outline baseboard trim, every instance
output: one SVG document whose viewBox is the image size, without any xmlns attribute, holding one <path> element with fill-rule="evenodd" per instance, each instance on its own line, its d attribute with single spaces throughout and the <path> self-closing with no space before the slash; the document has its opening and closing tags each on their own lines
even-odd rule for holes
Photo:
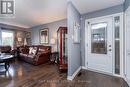
<svg viewBox="0 0 130 87">
<path fill-rule="evenodd" d="M 88 69 L 84 66 L 80 66 L 83 67 L 81 68 L 86 70 Z"/>
<path fill-rule="evenodd" d="M 81 65 L 73 74 L 72 76 L 67 76 L 67 80 L 68 80 L 72 81 L 80 71 L 81 69 Z"/>
</svg>

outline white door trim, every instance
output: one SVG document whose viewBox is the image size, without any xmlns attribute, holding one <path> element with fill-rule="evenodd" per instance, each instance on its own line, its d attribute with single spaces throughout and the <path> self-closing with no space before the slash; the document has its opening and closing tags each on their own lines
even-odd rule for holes
<svg viewBox="0 0 130 87">
<path fill-rule="evenodd" d="M 127 35 L 126 32 L 124 32 L 125 34 L 124 33 L 125 39 L 124 43 L 125 42 L 124 48 L 126 49 L 124 49 L 125 53 L 124 58 L 125 56 L 124 67 L 124 78 L 125 80 L 128 84 L 130 87 L 130 79 L 128 78 L 127 77 L 127 41 L 126 43 L 127 39 Z M 124 23 L 125 21 L 124 26 L 125 31 L 127 31 L 127 19 L 126 21 L 127 17 L 127 13 L 126 15 L 127 9 L 124 13 L 124 20 L 125 18 Z M 129 6 L 129 8 L 130 8 L 130 7 Z"/>
<path fill-rule="evenodd" d="M 88 58 L 88 50 L 87 52 L 88 46 L 88 42 L 86 38 L 88 38 L 87 34 L 88 36 L 88 31 L 87 33 L 88 29 L 88 25 L 87 22 L 92 20 L 97 19 L 103 18 L 110 17 L 120 16 L 121 17 L 120 22 L 121 22 L 120 25 L 121 23 L 120 30 L 120 46 L 121 50 L 120 54 L 121 52 L 120 59 L 120 75 L 116 75 L 114 71 L 115 67 L 114 66 L 115 62 L 114 64 L 114 57 L 113 60 L 113 74 L 112 72 L 113 76 L 125 77 L 124 76 L 124 68 L 123 70 L 124 66 L 124 59 L 123 61 L 124 54 L 123 56 L 124 51 L 123 46 L 124 48 L 124 44 L 123 40 L 124 36 L 123 31 L 124 33 L 123 26 L 123 12 L 115 14 L 105 16 L 99 17 L 88 19 L 85 20 L 85 66 L 87 70 L 88 68 L 87 64 L 88 60 L 87 62 Z M 102 72 L 99 71 L 96 72 L 100 72 L 100 74 Z M 103 72 L 102 73 L 103 73 L 106 74 L 108 74 Z M 109 73 L 108 75 L 110 75 Z M 113 42 L 114 44 L 114 41 Z"/>
</svg>

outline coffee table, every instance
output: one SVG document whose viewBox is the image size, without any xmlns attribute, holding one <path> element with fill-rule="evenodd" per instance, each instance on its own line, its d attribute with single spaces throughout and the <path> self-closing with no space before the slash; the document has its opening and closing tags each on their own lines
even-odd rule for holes
<svg viewBox="0 0 130 87">
<path fill-rule="evenodd" d="M 9 70 L 10 63 L 9 65 L 10 61 L 14 60 L 13 59 L 13 55 L 6 54 L 2 53 L 1 55 L 0 53 L 0 63 L 4 63 L 4 66 L 7 72 L 8 68 Z"/>
</svg>

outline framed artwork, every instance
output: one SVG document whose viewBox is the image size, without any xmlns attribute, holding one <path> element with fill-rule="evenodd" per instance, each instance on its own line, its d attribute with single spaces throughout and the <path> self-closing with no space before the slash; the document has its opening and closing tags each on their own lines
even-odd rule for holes
<svg viewBox="0 0 130 87">
<path fill-rule="evenodd" d="M 43 28 L 45 29 L 40 30 L 40 43 L 43 44 L 48 44 L 49 42 L 49 34 L 48 30 L 49 32 L 48 28 Z"/>
<path fill-rule="evenodd" d="M 73 27 L 73 39 L 74 43 L 80 43 L 80 26 L 75 20 Z"/>
</svg>

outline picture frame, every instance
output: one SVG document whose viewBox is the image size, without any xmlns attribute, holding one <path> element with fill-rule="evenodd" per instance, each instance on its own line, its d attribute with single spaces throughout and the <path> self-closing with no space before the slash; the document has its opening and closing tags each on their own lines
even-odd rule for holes
<svg viewBox="0 0 130 87">
<path fill-rule="evenodd" d="M 79 44 L 80 42 L 80 25 L 75 21 L 74 20 L 73 29 L 73 41 L 75 44 Z"/>
<path fill-rule="evenodd" d="M 41 29 L 40 32 L 40 43 L 43 44 L 48 44 L 49 42 L 49 29 L 47 28 L 43 28 L 45 29 Z"/>
</svg>

